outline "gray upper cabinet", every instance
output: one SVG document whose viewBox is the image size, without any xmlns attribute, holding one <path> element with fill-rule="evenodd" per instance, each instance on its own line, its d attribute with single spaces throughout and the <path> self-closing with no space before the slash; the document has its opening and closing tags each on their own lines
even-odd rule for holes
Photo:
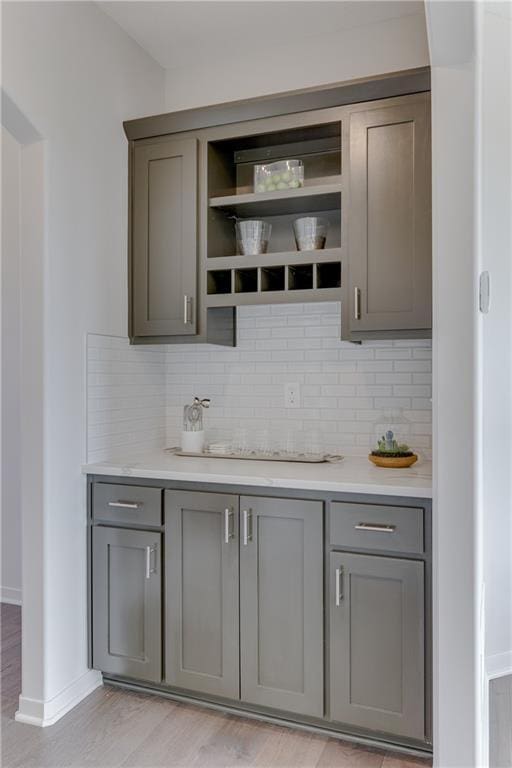
<svg viewBox="0 0 512 768">
<path fill-rule="evenodd" d="M 239 699 L 239 608 L 238 497 L 214 493 L 165 491 L 166 540 L 166 670 L 165 679 L 168 684 L 191 690 L 232 698 Z"/>
<path fill-rule="evenodd" d="M 197 210 L 198 202 L 197 139 L 171 139 L 164 142 L 134 144 L 132 151 L 131 196 L 130 333 L 131 338 L 194 335 L 197 331 Z"/>
<path fill-rule="evenodd" d="M 342 302 L 341 338 L 356 342 L 366 339 L 422 337 L 431 336 L 431 171 L 429 75 L 426 70 L 407 77 L 397 75 L 392 82 L 375 81 L 370 89 L 376 98 L 368 102 L 368 88 L 354 84 L 343 93 L 338 89 L 301 95 L 300 110 L 295 96 L 242 106 L 233 105 L 154 117 L 124 124 L 130 141 L 129 214 L 129 333 L 132 343 L 209 343 L 232 346 L 236 344 L 236 308 L 247 305 L 327 301 Z M 304 169 L 304 187 L 294 188 L 279 180 L 280 188 L 266 191 L 254 187 L 254 165 L 287 158 L 301 159 Z M 267 252 L 245 257 L 235 235 L 234 219 L 265 219 L 273 228 Z M 292 230 L 295 218 L 314 215 L 329 222 L 324 248 L 298 251 Z"/>
<path fill-rule="evenodd" d="M 343 279 L 347 279 L 345 294 L 345 309 L 342 332 L 345 338 L 396 337 L 423 334 L 428 337 L 431 331 L 431 204 L 430 95 L 426 93 L 403 98 L 392 106 L 372 105 L 371 109 L 353 112 L 350 117 L 350 187 L 348 221 L 348 269 L 344 269 Z"/>
<path fill-rule="evenodd" d="M 93 602 L 93 667 L 104 672 L 148 681 L 161 682 L 161 534 L 96 526 L 93 530 L 92 594 Z"/>
<path fill-rule="evenodd" d="M 425 739 L 424 564 L 418 561 L 332 552 L 330 558 L 330 692 L 332 720 L 359 728 L 420 740 Z"/>
<path fill-rule="evenodd" d="M 318 717 L 323 716 L 323 557 L 322 552 L 323 506 L 320 502 L 241 496 L 240 590 L 241 699 L 250 703 Z"/>
</svg>

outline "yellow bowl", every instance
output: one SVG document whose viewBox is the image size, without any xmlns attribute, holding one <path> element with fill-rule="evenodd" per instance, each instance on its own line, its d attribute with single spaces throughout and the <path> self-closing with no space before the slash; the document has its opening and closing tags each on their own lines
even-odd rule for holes
<svg viewBox="0 0 512 768">
<path fill-rule="evenodd" d="M 387 457 L 370 454 L 368 457 L 371 462 L 377 466 L 387 468 L 406 468 L 412 466 L 418 460 L 418 456 L 414 454 L 410 456 L 398 457 Z"/>
</svg>

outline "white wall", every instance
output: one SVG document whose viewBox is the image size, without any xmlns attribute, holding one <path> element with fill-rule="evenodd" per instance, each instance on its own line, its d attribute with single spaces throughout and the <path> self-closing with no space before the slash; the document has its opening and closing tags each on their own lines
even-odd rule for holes
<svg viewBox="0 0 512 768">
<path fill-rule="evenodd" d="M 2 149 L 2 278 L 1 282 L 2 372 L 2 452 L 1 507 L 2 516 L 1 531 L 2 546 L 1 563 L 0 598 L 3 601 L 21 603 L 21 506 L 20 455 L 21 451 L 20 430 L 20 342 L 21 338 L 20 319 L 20 200 L 21 146 L 9 132 L 2 127 L 1 145 Z"/>
<path fill-rule="evenodd" d="M 511 499 L 510 495 L 511 447 L 511 313 L 511 243 L 510 6 L 500 3 L 427 3 L 427 18 L 432 64 L 434 187 L 434 363 L 434 566 L 434 690 L 436 703 L 434 724 L 435 766 L 487 766 L 488 724 L 485 652 L 510 647 L 511 591 Z M 489 314 L 479 314 L 479 273 L 483 268 L 490 271 L 492 296 Z"/>
<path fill-rule="evenodd" d="M 121 335 L 126 333 L 127 299 L 126 275 L 127 187 L 127 149 L 121 120 L 163 110 L 163 75 L 161 69 L 129 38 L 92 3 L 25 3 L 3 4 L 3 88 L 45 139 L 45 251 L 43 269 L 44 296 L 43 313 L 44 344 L 42 349 L 44 422 L 43 427 L 44 455 L 42 498 L 39 506 L 24 507 L 24 549 L 26 532 L 36 531 L 42 550 L 42 562 L 36 558 L 32 567 L 40 570 L 31 576 L 43 586 L 43 600 L 38 602 L 37 626 L 31 626 L 37 606 L 24 617 L 23 687 L 19 717 L 44 725 L 59 717 L 75 696 L 82 696 L 98 681 L 97 675 L 87 672 L 86 617 L 85 483 L 79 468 L 85 457 L 85 335 L 88 330 Z"/>
<path fill-rule="evenodd" d="M 478 504 L 477 474 L 476 361 L 475 305 L 476 289 L 476 248 L 474 228 L 475 161 L 474 154 L 474 73 L 472 64 L 432 68 L 433 174 L 433 254 L 434 274 L 433 417 L 434 503 L 433 511 L 434 651 L 434 727 L 435 765 L 443 768 L 477 766 L 477 706 L 477 669 L 479 649 L 476 631 L 479 601 L 477 552 Z"/>
<path fill-rule="evenodd" d="M 482 95 L 480 121 L 481 141 L 481 269 L 490 271 L 491 299 L 490 313 L 482 317 L 483 477 L 483 508 L 485 607 L 486 626 L 485 645 L 488 673 L 512 673 L 512 343 L 512 146 L 512 11 L 498 4 L 486 3 L 480 16 L 481 44 L 479 61 Z"/>
<path fill-rule="evenodd" d="M 199 43 L 197 53 L 197 64 L 193 67 L 167 69 L 166 74 L 166 110 L 171 111 L 271 94 L 429 65 L 429 58 L 424 13 L 419 13 L 332 33 L 322 25 L 322 17 L 319 13 L 317 30 L 309 30 L 306 39 L 285 41 L 269 50 L 262 39 L 251 39 L 250 28 L 243 31 L 247 38 L 247 47 L 243 56 L 232 57 L 229 50 L 219 50 L 214 57 L 210 56 L 206 62 L 202 56 Z M 268 3 L 264 11 L 272 24 L 272 4 Z"/>
</svg>

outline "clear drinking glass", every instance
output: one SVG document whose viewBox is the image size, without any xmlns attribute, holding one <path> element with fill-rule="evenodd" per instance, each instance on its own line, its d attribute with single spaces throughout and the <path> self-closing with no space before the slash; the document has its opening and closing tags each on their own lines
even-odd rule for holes
<svg viewBox="0 0 512 768">
<path fill-rule="evenodd" d="M 236 232 L 237 247 L 240 255 L 256 255 L 266 253 L 270 239 L 272 227 L 271 224 L 261 220 L 249 220 L 245 221 L 237 221 L 235 226 Z"/>
<path fill-rule="evenodd" d="M 298 251 L 322 249 L 325 247 L 326 237 L 329 224 L 328 220 L 320 217 L 303 217 L 293 221 L 293 227 L 296 245 Z"/>
</svg>

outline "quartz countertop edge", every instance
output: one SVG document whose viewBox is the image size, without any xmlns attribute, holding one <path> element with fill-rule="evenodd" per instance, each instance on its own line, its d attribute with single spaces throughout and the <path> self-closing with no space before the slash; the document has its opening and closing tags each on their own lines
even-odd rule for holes
<svg viewBox="0 0 512 768">
<path fill-rule="evenodd" d="M 348 456 L 338 463 L 309 464 L 288 462 L 271 462 L 222 458 L 182 457 L 163 451 L 153 453 L 84 464 L 81 469 L 84 474 L 183 482 L 234 485 L 342 493 L 384 495 L 432 499 L 431 463 L 420 459 L 416 465 L 407 469 L 386 469 L 375 467 L 364 457 Z"/>
</svg>

